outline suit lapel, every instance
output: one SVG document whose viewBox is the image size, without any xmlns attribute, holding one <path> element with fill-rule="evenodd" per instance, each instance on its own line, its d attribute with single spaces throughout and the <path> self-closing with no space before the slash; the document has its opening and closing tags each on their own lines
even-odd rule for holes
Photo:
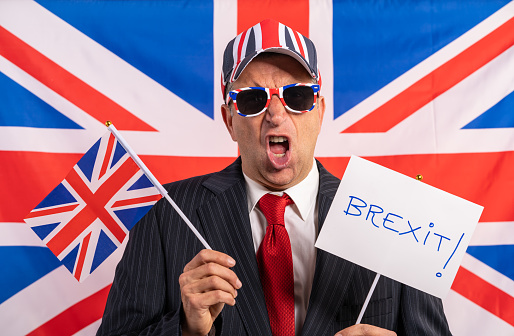
<svg viewBox="0 0 514 336">
<path fill-rule="evenodd" d="M 228 254 L 236 260 L 236 264 L 233 269 L 243 283 L 243 287 L 238 292 L 236 307 L 242 320 L 248 335 L 271 335 L 263 291 L 261 286 L 252 238 L 251 228 L 249 218 L 244 178 L 241 169 L 240 158 L 231 165 L 221 172 L 213 175 L 204 182 L 204 186 L 213 192 L 214 196 L 198 209 L 198 214 L 206 236 L 213 249 Z"/>
<path fill-rule="evenodd" d="M 315 273 L 313 283 L 308 309 L 302 332 L 303 335 L 322 335 L 334 333 L 333 326 L 334 316 L 337 312 L 346 293 L 351 277 L 356 265 L 336 256 L 319 249 L 318 248 L 317 253 Z M 318 162 L 318 166 L 320 173 L 320 185 L 318 197 L 318 231 L 321 230 L 322 226 L 339 185 L 340 180 L 335 177 L 331 174 Z"/>
</svg>

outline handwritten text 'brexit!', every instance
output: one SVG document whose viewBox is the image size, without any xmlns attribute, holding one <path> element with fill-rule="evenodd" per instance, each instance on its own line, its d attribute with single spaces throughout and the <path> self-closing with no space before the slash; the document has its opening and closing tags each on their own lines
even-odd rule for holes
<svg viewBox="0 0 514 336">
<path fill-rule="evenodd" d="M 363 200 L 355 196 L 349 196 L 350 200 L 347 208 L 344 213 L 350 216 L 365 216 L 363 220 L 370 223 L 378 229 L 382 228 L 388 230 L 393 234 L 400 236 L 411 237 L 415 242 L 435 249 L 436 245 L 439 253 L 443 244 L 455 244 L 455 247 L 443 267 L 445 269 L 457 250 L 465 234 L 463 232 L 459 239 L 448 237 L 440 233 L 436 232 L 435 224 L 431 222 L 423 230 L 422 226 L 417 226 L 413 223 L 399 215 L 391 212 L 386 213 L 382 207 L 374 204 L 368 204 Z M 442 278 L 442 273 L 437 271 L 436 276 Z"/>
</svg>

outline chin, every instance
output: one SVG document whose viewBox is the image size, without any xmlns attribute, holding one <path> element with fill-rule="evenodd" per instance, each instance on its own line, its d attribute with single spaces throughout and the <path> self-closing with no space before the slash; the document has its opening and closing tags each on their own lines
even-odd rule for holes
<svg viewBox="0 0 514 336">
<path fill-rule="evenodd" d="M 273 173 L 269 173 L 264 176 L 267 186 L 270 189 L 279 190 L 283 190 L 289 188 L 294 181 L 294 177 L 293 173 L 286 168 L 286 169 L 278 171 Z"/>
</svg>

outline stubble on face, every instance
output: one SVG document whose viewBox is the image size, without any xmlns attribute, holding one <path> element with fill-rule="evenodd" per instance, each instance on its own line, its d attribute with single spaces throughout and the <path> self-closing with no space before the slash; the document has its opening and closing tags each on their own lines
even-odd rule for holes
<svg viewBox="0 0 514 336">
<path fill-rule="evenodd" d="M 267 110 L 259 116 L 251 117 L 243 117 L 230 111 L 234 104 L 221 106 L 223 117 L 232 139 L 238 143 L 242 161 L 243 172 L 250 178 L 271 190 L 284 190 L 297 184 L 305 178 L 311 170 L 315 146 L 320 129 L 324 111 L 324 97 L 318 97 L 315 108 L 309 112 L 298 114 L 287 111 L 277 96 L 273 96 Z M 288 56 L 277 54 L 264 54 L 264 57 L 257 56 L 246 68 L 232 86 L 235 89 L 252 86 L 275 88 L 294 83 L 312 83 L 312 78 L 299 62 Z"/>
</svg>

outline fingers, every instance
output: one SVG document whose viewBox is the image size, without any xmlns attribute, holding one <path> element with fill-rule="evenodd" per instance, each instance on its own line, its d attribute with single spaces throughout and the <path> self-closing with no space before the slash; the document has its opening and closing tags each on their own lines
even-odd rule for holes
<svg viewBox="0 0 514 336">
<path fill-rule="evenodd" d="M 200 266 L 185 273 L 180 276 L 179 280 L 182 290 L 182 294 L 187 296 L 188 300 L 193 304 L 200 298 L 202 305 L 197 308 L 203 308 L 221 302 L 231 305 L 236 304 L 234 299 L 237 295 L 237 289 L 241 288 L 241 283 L 233 271 L 218 264 L 213 263 L 209 263 Z"/>
<path fill-rule="evenodd" d="M 184 273 L 180 276 L 179 281 L 181 286 L 192 283 L 211 276 L 218 277 L 229 283 L 233 288 L 230 290 L 235 298 L 236 294 L 235 289 L 241 288 L 242 284 L 234 272 L 228 268 L 235 266 L 235 260 L 226 254 L 217 251 L 209 250 L 201 250 L 184 268 Z M 215 285 L 209 289 L 211 289 L 217 288 L 215 284 L 222 284 L 217 280 L 211 279 L 211 285 Z M 202 284 L 204 289 L 208 289 L 208 284 Z M 222 286 L 226 289 L 226 286 Z"/>
<path fill-rule="evenodd" d="M 380 328 L 375 326 L 364 324 L 358 324 L 340 331 L 334 336 L 396 336 L 396 333 L 392 331 Z"/>
<path fill-rule="evenodd" d="M 233 267 L 235 264 L 235 260 L 229 256 L 224 253 L 212 250 L 204 249 L 197 254 L 184 268 L 184 273 L 199 266 L 206 263 L 213 262 L 222 265 L 226 267 Z"/>
<path fill-rule="evenodd" d="M 186 333 L 205 335 L 210 329 L 212 324 L 223 308 L 224 304 L 235 305 L 235 299 L 237 295 L 237 289 L 241 288 L 242 284 L 235 273 L 229 268 L 235 266 L 235 260 L 229 256 L 220 252 L 209 250 L 202 250 L 184 267 L 184 271 L 179 278 L 183 307 L 185 315 L 185 320 L 181 324 Z"/>
</svg>

